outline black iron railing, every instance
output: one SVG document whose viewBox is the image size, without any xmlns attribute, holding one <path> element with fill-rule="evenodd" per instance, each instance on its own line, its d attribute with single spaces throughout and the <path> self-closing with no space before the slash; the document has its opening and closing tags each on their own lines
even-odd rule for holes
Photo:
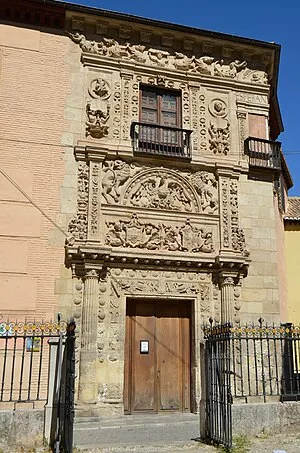
<svg viewBox="0 0 300 453">
<path fill-rule="evenodd" d="M 0 322 L 0 402 L 18 402 L 47 401 L 49 358 L 50 347 L 48 342 L 49 338 L 58 337 L 61 331 L 65 331 L 66 327 L 66 323 L 54 322 L 6 322 Z"/>
<path fill-rule="evenodd" d="M 191 141 L 190 139 L 192 131 L 185 129 L 175 128 L 159 125 L 149 124 L 138 122 L 133 122 L 131 126 L 131 136 L 133 143 L 133 149 L 135 153 L 140 153 L 156 155 L 189 159 L 191 158 Z"/>
<path fill-rule="evenodd" d="M 230 333 L 222 331 L 222 327 L 210 327 L 205 330 L 206 338 L 215 343 L 220 343 L 227 341 L 230 346 L 231 393 L 234 398 L 243 398 L 246 402 L 253 397 L 260 397 L 265 403 L 269 397 L 275 396 L 282 400 L 300 400 L 300 328 L 291 324 L 285 324 L 280 326 L 264 325 L 260 322 L 258 326 L 250 325 L 236 326 L 230 327 Z"/>
<path fill-rule="evenodd" d="M 250 137 L 245 140 L 245 152 L 249 157 L 249 162 L 250 166 L 267 168 L 277 170 L 281 170 L 281 143 L 264 139 L 258 138 Z"/>
<path fill-rule="evenodd" d="M 213 326 L 212 323 L 204 328 L 206 367 L 206 404 L 207 437 L 212 441 L 230 448 L 232 444 L 232 430 L 231 405 L 233 400 L 245 403 L 256 402 L 265 402 L 274 398 L 279 401 L 300 401 L 300 328 L 288 323 L 280 326 L 270 325 L 264 325 L 261 318 L 258 325 L 233 325 L 228 324 Z"/>
</svg>

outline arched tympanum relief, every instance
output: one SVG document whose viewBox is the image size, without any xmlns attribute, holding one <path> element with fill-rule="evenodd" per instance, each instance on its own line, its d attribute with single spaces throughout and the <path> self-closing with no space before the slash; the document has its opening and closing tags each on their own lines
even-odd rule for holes
<svg viewBox="0 0 300 453">
<path fill-rule="evenodd" d="M 121 199 L 122 204 L 136 207 L 157 209 L 161 209 L 190 212 L 201 212 L 201 207 L 195 190 L 178 172 L 162 169 L 150 169 L 136 175 L 129 183 L 125 190 L 123 200 Z"/>
<path fill-rule="evenodd" d="M 193 173 L 182 172 L 161 168 L 151 168 L 146 169 L 134 164 L 129 164 L 119 159 L 111 161 L 105 161 L 103 166 L 102 187 L 103 202 L 109 204 L 118 204 L 147 209 L 162 209 L 183 212 L 190 212 L 210 214 L 218 214 L 218 190 L 217 181 L 213 173 L 209 173 L 204 171 L 200 171 Z"/>
</svg>

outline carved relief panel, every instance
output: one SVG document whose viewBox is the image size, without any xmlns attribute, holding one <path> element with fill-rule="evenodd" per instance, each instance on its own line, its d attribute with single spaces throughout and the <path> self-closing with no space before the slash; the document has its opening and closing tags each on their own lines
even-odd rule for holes
<svg viewBox="0 0 300 453">
<path fill-rule="evenodd" d="M 114 247 L 122 247 L 143 249 L 148 250 L 171 251 L 198 253 L 213 253 L 215 250 L 213 232 L 212 228 L 207 228 L 196 226 L 187 219 L 185 223 L 173 225 L 169 222 L 161 223 L 157 222 L 140 221 L 137 215 L 133 214 L 129 220 L 106 221 L 107 230 L 105 238 L 105 244 Z"/>
<path fill-rule="evenodd" d="M 246 246 L 246 240 L 243 229 L 240 228 L 239 223 L 239 214 L 238 191 L 238 182 L 236 179 L 232 179 L 225 177 L 221 177 L 220 180 L 221 216 L 220 220 L 221 236 L 221 245 L 224 250 L 229 249 L 242 254 L 243 256 L 247 257 L 249 256 L 249 252 Z"/>
<path fill-rule="evenodd" d="M 87 118 L 86 123 L 86 136 L 98 139 L 100 139 L 108 136 L 109 126 L 109 122 L 111 114 L 111 105 L 110 101 L 111 95 L 111 87 L 107 80 L 101 76 L 91 80 L 88 89 L 89 97 L 86 104 L 86 114 Z"/>
<path fill-rule="evenodd" d="M 214 174 L 203 171 L 198 171 L 193 173 L 177 171 L 160 167 L 146 168 L 137 163 L 127 163 L 120 159 L 108 161 L 103 162 L 102 191 L 102 202 L 109 204 L 118 204 L 130 206 L 138 208 L 168 210 L 182 212 L 201 213 L 210 215 L 214 214 L 218 214 L 218 184 Z"/>
</svg>

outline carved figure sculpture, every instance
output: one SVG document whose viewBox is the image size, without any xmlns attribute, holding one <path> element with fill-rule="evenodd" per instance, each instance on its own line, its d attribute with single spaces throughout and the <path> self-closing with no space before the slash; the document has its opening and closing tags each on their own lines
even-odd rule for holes
<svg viewBox="0 0 300 453">
<path fill-rule="evenodd" d="M 103 169 L 102 190 L 102 194 L 107 203 L 116 203 L 119 201 L 120 193 L 121 188 L 130 176 L 131 172 L 131 168 L 130 165 L 123 161 L 119 160 L 109 161 L 104 162 Z"/>
<path fill-rule="evenodd" d="M 200 197 L 201 207 L 203 212 L 209 214 L 213 214 L 217 211 L 218 207 L 218 203 L 217 182 L 214 175 L 203 171 L 193 173 L 190 177 L 190 181 L 197 191 Z"/>
<path fill-rule="evenodd" d="M 224 128 L 219 128 L 215 126 L 215 125 L 211 123 L 210 125 L 209 132 L 211 139 L 209 139 L 210 146 L 210 150 L 212 150 L 216 155 L 216 153 L 223 154 L 227 155 L 229 151 L 229 123 L 226 124 L 228 125 Z"/>
<path fill-rule="evenodd" d="M 87 103 L 86 111 L 88 119 L 86 123 L 86 135 L 95 138 L 102 138 L 108 136 L 108 127 L 106 124 L 109 118 L 110 105 L 106 104 L 106 106 L 102 104 L 98 105 L 93 102 L 92 100 Z"/>
</svg>

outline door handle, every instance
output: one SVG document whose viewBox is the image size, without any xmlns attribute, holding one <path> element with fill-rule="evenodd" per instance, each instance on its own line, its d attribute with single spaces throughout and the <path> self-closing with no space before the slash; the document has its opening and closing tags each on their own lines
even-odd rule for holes
<svg viewBox="0 0 300 453">
<path fill-rule="evenodd" d="M 157 379 L 161 378 L 160 377 L 160 371 L 158 368 L 157 373 Z"/>
</svg>

